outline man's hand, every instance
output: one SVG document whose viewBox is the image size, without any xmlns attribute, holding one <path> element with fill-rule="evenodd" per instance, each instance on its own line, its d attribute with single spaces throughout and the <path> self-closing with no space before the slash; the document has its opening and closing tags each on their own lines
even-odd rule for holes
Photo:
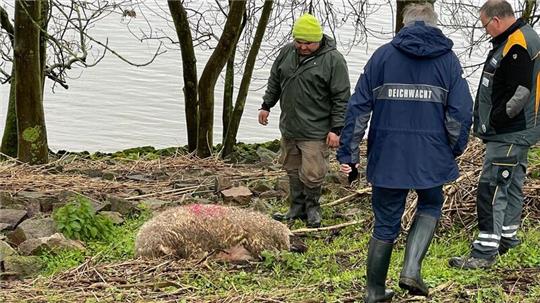
<svg viewBox="0 0 540 303">
<path fill-rule="evenodd" d="M 265 127 L 268 123 L 268 117 L 270 113 L 271 112 L 261 109 L 260 108 L 258 115 L 258 120 L 261 125 L 265 125 Z"/>
<path fill-rule="evenodd" d="M 329 132 L 326 139 L 326 143 L 329 147 L 334 148 L 340 147 L 339 146 L 339 136 L 332 132 Z"/>
<path fill-rule="evenodd" d="M 348 179 L 349 183 L 351 183 L 358 178 L 358 164 L 350 163 L 346 164 L 341 164 L 340 167 L 340 171 L 344 173 L 348 174 Z"/>
</svg>

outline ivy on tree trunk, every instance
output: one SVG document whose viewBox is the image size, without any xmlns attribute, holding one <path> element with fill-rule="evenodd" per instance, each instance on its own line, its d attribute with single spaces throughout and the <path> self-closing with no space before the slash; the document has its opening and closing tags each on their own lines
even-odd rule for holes
<svg viewBox="0 0 540 303">
<path fill-rule="evenodd" d="M 15 91 L 18 137 L 18 157 L 20 161 L 32 164 L 42 164 L 48 162 L 48 148 L 42 97 L 42 85 L 43 73 L 40 55 L 42 51 L 40 47 L 40 32 L 42 0 L 31 1 L 27 0 L 16 0 L 15 7 L 15 45 L 14 50 L 15 72 Z"/>
</svg>

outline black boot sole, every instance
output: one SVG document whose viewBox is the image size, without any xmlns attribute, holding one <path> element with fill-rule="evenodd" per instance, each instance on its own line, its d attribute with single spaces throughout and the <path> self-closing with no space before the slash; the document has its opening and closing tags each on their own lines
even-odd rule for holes
<svg viewBox="0 0 540 303">
<path fill-rule="evenodd" d="M 429 290 L 423 289 L 421 285 L 414 279 L 405 277 L 401 277 L 399 281 L 399 287 L 403 289 L 408 290 L 410 295 L 419 296 L 426 296 L 426 298 L 429 294 Z"/>
<path fill-rule="evenodd" d="M 321 227 L 321 223 L 308 223 L 307 222 L 306 227 L 311 228 L 319 228 Z"/>
<path fill-rule="evenodd" d="M 296 220 L 300 220 L 305 221 L 307 218 L 307 216 L 303 216 L 289 217 L 285 215 L 278 214 L 274 214 L 273 216 L 272 214 L 272 218 L 277 221 L 284 222 Z"/>
</svg>

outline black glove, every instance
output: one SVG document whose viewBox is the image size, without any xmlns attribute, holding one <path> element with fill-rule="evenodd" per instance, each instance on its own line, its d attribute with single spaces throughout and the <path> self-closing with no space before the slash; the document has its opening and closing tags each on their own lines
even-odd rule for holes
<svg viewBox="0 0 540 303">
<path fill-rule="evenodd" d="M 355 163 L 349 163 L 347 164 L 351 167 L 351 171 L 348 175 L 348 180 L 350 184 L 358 178 L 358 171 L 357 164 Z"/>
</svg>

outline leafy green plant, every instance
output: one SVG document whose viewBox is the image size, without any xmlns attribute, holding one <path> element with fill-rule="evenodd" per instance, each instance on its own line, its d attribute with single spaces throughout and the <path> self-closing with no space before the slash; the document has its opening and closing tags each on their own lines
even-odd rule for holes
<svg viewBox="0 0 540 303">
<path fill-rule="evenodd" d="M 111 236 L 113 229 L 113 224 L 110 219 L 99 214 L 96 214 L 91 205 L 89 199 L 81 196 L 80 195 L 64 206 L 56 210 L 53 215 L 53 218 L 56 223 L 58 229 L 69 238 L 86 241 L 107 239 Z"/>
</svg>

